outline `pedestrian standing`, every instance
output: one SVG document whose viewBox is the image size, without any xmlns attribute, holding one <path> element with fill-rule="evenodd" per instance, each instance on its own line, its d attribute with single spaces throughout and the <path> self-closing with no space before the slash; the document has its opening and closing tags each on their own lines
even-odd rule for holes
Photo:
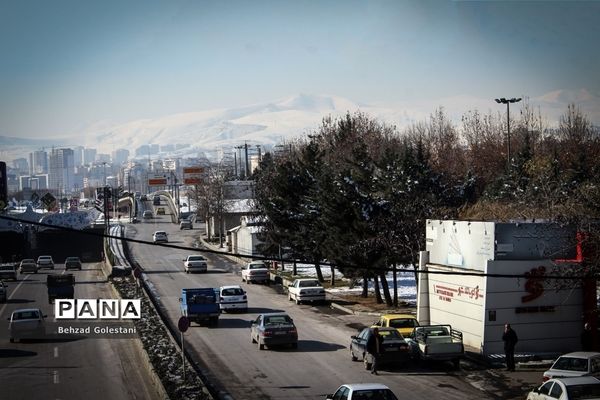
<svg viewBox="0 0 600 400">
<path fill-rule="evenodd" d="M 509 323 L 506 323 L 502 339 L 504 342 L 504 347 L 507 371 L 515 371 L 514 351 L 517 343 L 518 339 L 516 332 L 512 329 Z"/>
<path fill-rule="evenodd" d="M 582 350 L 585 351 L 593 351 L 594 346 L 593 344 L 594 340 L 592 331 L 591 326 L 588 322 L 584 324 L 584 329 L 581 335 L 581 340 Z"/>
<path fill-rule="evenodd" d="M 380 355 L 383 349 L 382 340 L 383 340 L 379 332 L 377 327 L 374 327 L 370 336 L 367 342 L 367 351 L 371 357 L 372 361 L 371 370 L 371 374 L 378 375 L 377 368 Z"/>
</svg>

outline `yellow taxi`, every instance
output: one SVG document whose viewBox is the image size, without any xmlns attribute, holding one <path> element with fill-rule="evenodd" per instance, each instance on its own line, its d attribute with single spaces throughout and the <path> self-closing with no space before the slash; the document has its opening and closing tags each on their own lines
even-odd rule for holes
<svg viewBox="0 0 600 400">
<path fill-rule="evenodd" d="M 395 328 L 405 337 L 410 337 L 415 327 L 420 326 L 415 316 L 411 314 L 385 314 L 380 316 L 380 319 L 372 326 L 384 327 L 388 327 Z"/>
</svg>

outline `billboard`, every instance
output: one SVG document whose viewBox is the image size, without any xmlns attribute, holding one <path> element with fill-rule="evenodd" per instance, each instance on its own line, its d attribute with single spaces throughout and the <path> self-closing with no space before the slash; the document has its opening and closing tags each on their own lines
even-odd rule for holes
<svg viewBox="0 0 600 400">
<path fill-rule="evenodd" d="M 167 176 L 165 175 L 155 175 L 152 177 L 148 177 L 148 186 L 165 186 L 168 184 L 167 181 Z"/>
<path fill-rule="evenodd" d="M 202 183 L 204 172 L 204 168 L 196 166 L 197 167 L 183 167 L 183 183 L 187 185 L 197 185 Z"/>
</svg>

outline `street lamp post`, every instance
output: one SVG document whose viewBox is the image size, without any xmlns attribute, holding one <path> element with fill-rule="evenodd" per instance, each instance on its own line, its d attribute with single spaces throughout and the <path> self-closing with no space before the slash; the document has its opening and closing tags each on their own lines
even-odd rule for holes
<svg viewBox="0 0 600 400">
<path fill-rule="evenodd" d="M 506 98 L 494 99 L 499 104 L 507 104 L 507 170 L 510 171 L 511 163 L 511 150 L 510 129 L 510 103 L 516 103 L 522 100 L 522 98 L 515 98 L 507 99 Z"/>
</svg>

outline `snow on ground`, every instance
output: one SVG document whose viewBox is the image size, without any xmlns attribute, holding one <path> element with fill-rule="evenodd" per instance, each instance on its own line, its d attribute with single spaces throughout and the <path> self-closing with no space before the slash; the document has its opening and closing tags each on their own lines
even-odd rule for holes
<svg viewBox="0 0 600 400">
<path fill-rule="evenodd" d="M 416 304 L 416 281 L 412 272 L 397 272 L 397 281 L 398 298 L 411 304 Z M 354 284 L 352 288 L 348 286 L 342 286 L 328 289 L 329 292 L 342 294 L 351 293 L 359 294 L 362 290 L 362 279 L 358 279 Z M 297 264 L 297 274 L 303 276 L 316 277 L 316 270 L 313 264 Z M 329 279 L 331 275 L 331 271 L 329 266 L 320 266 L 325 280 Z M 393 296 L 393 275 L 390 271 L 386 276 L 391 295 Z M 344 277 L 339 271 L 335 270 L 335 278 L 340 280 Z M 284 271 L 291 271 L 293 267 L 291 264 L 284 264 Z M 369 280 L 369 290 L 373 292 L 374 288 L 373 281 Z"/>
</svg>

